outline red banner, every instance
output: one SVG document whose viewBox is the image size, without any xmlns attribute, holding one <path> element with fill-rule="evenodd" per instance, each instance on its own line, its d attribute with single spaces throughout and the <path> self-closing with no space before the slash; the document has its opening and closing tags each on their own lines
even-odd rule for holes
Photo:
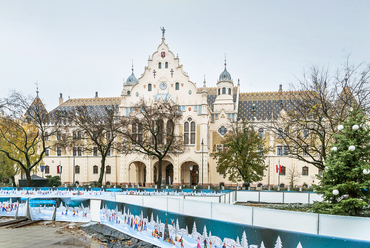
<svg viewBox="0 0 370 248">
<path fill-rule="evenodd" d="M 62 166 L 58 165 L 60 166 L 57 166 L 57 173 L 60 174 L 62 173 Z"/>
<path fill-rule="evenodd" d="M 281 165 L 276 165 L 276 173 L 281 173 Z"/>
</svg>

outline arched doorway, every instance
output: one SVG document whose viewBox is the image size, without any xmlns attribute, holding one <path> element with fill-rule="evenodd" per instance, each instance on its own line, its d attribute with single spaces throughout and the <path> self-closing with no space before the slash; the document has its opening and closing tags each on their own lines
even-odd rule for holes
<svg viewBox="0 0 370 248">
<path fill-rule="evenodd" d="M 173 184 L 173 166 L 174 165 L 170 164 L 166 166 L 166 184 L 169 185 Z"/>
<path fill-rule="evenodd" d="M 199 169 L 198 165 L 193 165 L 193 170 L 191 170 L 191 185 L 197 185 L 199 182 Z"/>
<path fill-rule="evenodd" d="M 199 179 L 201 175 L 199 173 L 199 167 L 195 162 L 191 161 L 187 161 L 181 164 L 181 184 L 190 185 L 196 185 L 199 183 Z"/>
</svg>

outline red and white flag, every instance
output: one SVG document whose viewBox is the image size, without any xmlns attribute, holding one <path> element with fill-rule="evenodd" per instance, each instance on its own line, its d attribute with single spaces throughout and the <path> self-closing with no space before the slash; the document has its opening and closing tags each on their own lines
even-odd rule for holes
<svg viewBox="0 0 370 248">
<path fill-rule="evenodd" d="M 62 173 L 62 166 L 58 165 L 60 166 L 57 166 L 57 173 L 60 174 Z"/>
<path fill-rule="evenodd" d="M 276 173 L 281 173 L 281 165 L 276 165 Z"/>
</svg>

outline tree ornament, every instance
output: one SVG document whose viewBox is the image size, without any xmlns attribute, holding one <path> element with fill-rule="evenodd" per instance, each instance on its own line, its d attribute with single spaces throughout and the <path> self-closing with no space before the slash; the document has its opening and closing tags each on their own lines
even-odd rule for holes
<svg viewBox="0 0 370 248">
<path fill-rule="evenodd" d="M 328 167 L 324 167 L 326 168 L 324 169 L 326 172 L 330 170 L 329 169 Z"/>
<path fill-rule="evenodd" d="M 335 191 L 334 189 L 332 193 L 335 195 L 338 195 L 339 193 L 339 192 L 336 188 Z"/>
<path fill-rule="evenodd" d="M 332 151 L 336 152 L 337 151 L 337 147 L 335 147 L 331 148 Z"/>
<path fill-rule="evenodd" d="M 338 128 L 339 131 L 343 129 L 345 127 L 343 125 L 339 125 Z"/>
<path fill-rule="evenodd" d="M 355 150 L 355 146 L 351 145 L 351 147 L 350 145 L 348 149 L 351 151 L 354 151 Z"/>
<path fill-rule="evenodd" d="M 354 125 L 353 124 L 352 129 L 355 130 L 359 129 L 359 126 L 358 125 Z"/>
<path fill-rule="evenodd" d="M 370 170 L 364 169 L 363 170 L 363 174 L 364 174 L 366 175 L 370 173 Z"/>
</svg>

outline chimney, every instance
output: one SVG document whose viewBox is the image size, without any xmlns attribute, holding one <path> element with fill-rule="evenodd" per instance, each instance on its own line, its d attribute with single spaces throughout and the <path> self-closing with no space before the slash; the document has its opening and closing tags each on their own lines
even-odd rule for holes
<svg viewBox="0 0 370 248">
<path fill-rule="evenodd" d="M 98 98 L 98 92 L 96 90 L 95 94 L 95 98 Z"/>
<path fill-rule="evenodd" d="M 283 91 L 282 84 L 279 85 L 279 90 L 280 92 Z"/>
<path fill-rule="evenodd" d="M 59 105 L 60 105 L 64 102 L 63 101 L 62 93 L 60 93 L 59 101 Z"/>
</svg>

